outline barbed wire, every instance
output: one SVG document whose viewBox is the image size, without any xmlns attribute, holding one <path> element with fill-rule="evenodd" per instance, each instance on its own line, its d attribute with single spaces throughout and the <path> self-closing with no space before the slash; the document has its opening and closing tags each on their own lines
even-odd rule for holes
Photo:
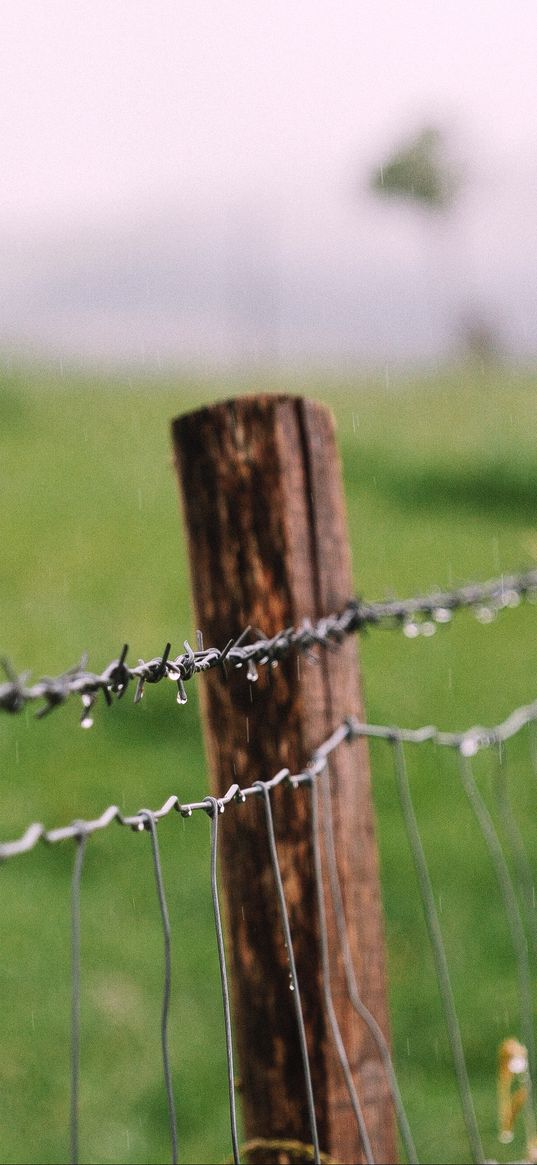
<svg viewBox="0 0 537 1165">
<path fill-rule="evenodd" d="M 55 677 L 44 677 L 32 685 L 28 684 L 29 672 L 16 673 L 9 661 L 2 661 L 7 681 L 0 685 L 0 710 L 19 714 L 29 703 L 40 702 L 36 717 L 42 718 L 74 696 L 82 700 L 81 726 L 88 729 L 93 723 L 92 711 L 100 692 L 108 704 L 124 696 L 130 685 L 135 682 L 134 702 L 138 703 L 143 697 L 145 686 L 168 679 L 177 686 L 177 702 L 181 705 L 187 702 L 186 682 L 199 674 L 219 667 L 226 675 L 226 666 L 246 670 L 246 678 L 253 683 L 258 679 L 258 666 L 275 665 L 293 649 L 308 654 L 316 647 L 334 648 L 350 635 L 374 626 L 401 628 L 406 637 L 431 636 L 438 627 L 449 623 L 455 611 L 471 608 L 482 623 L 490 623 L 501 609 L 517 606 L 525 596 L 537 602 L 537 569 L 521 573 L 504 575 L 486 582 L 399 600 L 376 602 L 350 599 L 339 614 L 330 614 L 315 621 L 306 618 L 297 626 L 283 629 L 271 637 L 261 637 L 246 643 L 252 628 L 247 626 L 235 640 L 231 640 L 222 648 L 204 647 L 202 633 L 198 630 L 196 651 L 185 639 L 183 652 L 171 658 L 171 643 L 167 643 L 162 654 L 147 661 L 140 659 L 136 666 L 127 666 L 128 645 L 124 645 L 120 654 L 100 674 L 87 670 L 87 655 L 78 664 Z"/>
</svg>

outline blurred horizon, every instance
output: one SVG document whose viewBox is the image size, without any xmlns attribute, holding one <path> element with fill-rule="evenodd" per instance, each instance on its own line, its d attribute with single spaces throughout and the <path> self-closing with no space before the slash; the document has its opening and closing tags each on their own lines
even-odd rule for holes
<svg viewBox="0 0 537 1165">
<path fill-rule="evenodd" d="M 97 0 L 91 9 L 74 10 L 67 0 L 54 0 L 44 9 L 34 0 L 23 0 L 0 15 L 5 68 L 0 75 L 4 156 L 0 182 L 0 352 L 7 358 L 146 368 L 178 366 L 201 373 L 221 369 L 370 368 L 391 364 L 432 366 L 470 356 L 525 365 L 537 361 L 534 307 L 537 296 L 537 130 L 526 112 L 537 95 L 534 65 L 535 16 L 521 0 L 483 0 L 469 9 L 458 0 L 436 13 L 422 0 L 409 0 L 403 18 L 396 0 L 380 0 L 374 11 L 360 12 L 350 0 L 315 0 L 306 23 L 297 7 L 277 0 L 269 13 L 245 0 L 230 0 L 225 7 L 206 0 L 178 12 L 170 0 L 126 6 L 122 0 Z M 372 176 L 428 126 L 440 132 L 445 159 L 461 178 L 450 205 L 432 206 L 413 196 L 384 198 Z"/>
</svg>

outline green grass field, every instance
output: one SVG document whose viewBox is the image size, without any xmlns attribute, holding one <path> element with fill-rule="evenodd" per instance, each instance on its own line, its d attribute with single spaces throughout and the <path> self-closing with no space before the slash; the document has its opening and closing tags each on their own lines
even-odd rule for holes
<svg viewBox="0 0 537 1165">
<path fill-rule="evenodd" d="M 34 676 L 59 672 L 89 651 L 91 665 L 100 670 L 128 641 L 131 659 L 158 654 L 169 637 L 177 652 L 193 632 L 186 561 L 169 440 L 170 417 L 237 387 L 158 381 L 129 384 L 76 376 L 60 379 L 19 371 L 0 384 L 2 496 L 0 515 L 1 653 Z M 537 560 L 537 377 L 499 373 L 494 377 L 462 371 L 390 387 L 359 380 L 309 386 L 308 392 L 332 404 L 337 417 L 353 550 L 356 591 L 372 599 L 406 594 L 530 566 Z M 111 827 L 88 846 L 82 893 L 82 1031 L 81 1156 L 86 1162 L 163 1162 L 170 1159 L 159 1038 L 162 974 L 162 941 L 148 838 Z M 1 719 L 0 839 L 14 837 L 36 818 L 50 826 L 97 814 L 111 801 L 128 810 L 159 805 L 172 790 L 184 799 L 207 792 L 195 684 L 190 685 L 187 707 L 178 708 L 169 685 L 152 688 L 138 708 L 129 699 L 110 709 L 99 705 L 92 731 L 79 730 L 79 708 L 71 704 L 38 723 L 30 713 Z M 68 1161 L 69 1005 L 69 904 L 72 846 L 37 849 L 0 869 L 0 1161 Z M 408 753 L 413 790 L 443 927 L 478 1116 L 488 1156 L 512 1161 L 524 1146 L 521 1136 L 507 1150 L 496 1141 L 496 1050 L 503 1037 L 520 1034 L 513 956 L 493 872 L 460 785 L 454 756 L 428 746 Z M 464 612 L 433 638 L 408 641 L 400 634 L 375 629 L 360 643 L 369 720 L 414 726 L 431 721 L 448 730 L 495 722 L 537 695 L 537 608 L 528 603 L 486 627 Z M 372 755 L 389 958 L 393 1038 L 400 1078 L 422 1162 L 469 1160 L 427 940 L 386 747 L 377 743 Z M 199 815 L 190 821 L 167 819 L 159 829 L 173 931 L 174 990 L 170 1025 L 182 1161 L 214 1162 L 229 1155 L 222 1017 L 210 903 L 208 822 Z M 531 733 L 524 733 L 509 746 L 511 793 L 532 860 L 537 846 L 537 780 L 531 764 Z M 492 806 L 493 759 L 483 754 L 475 765 L 480 787 Z"/>
</svg>

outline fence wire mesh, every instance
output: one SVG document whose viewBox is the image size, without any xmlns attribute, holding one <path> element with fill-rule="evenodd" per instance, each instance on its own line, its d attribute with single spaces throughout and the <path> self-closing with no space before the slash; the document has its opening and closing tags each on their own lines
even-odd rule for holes
<svg viewBox="0 0 537 1165">
<path fill-rule="evenodd" d="M 210 877 L 216 953 L 219 965 L 229 1101 L 229 1133 L 234 1163 L 240 1160 L 227 963 L 219 901 L 218 871 L 219 817 L 232 810 L 240 816 L 240 807 L 248 798 L 261 797 L 276 900 L 287 954 L 311 1135 L 311 1160 L 323 1161 L 316 1120 L 316 1102 L 282 872 L 272 815 L 272 793 L 278 786 L 309 787 L 311 800 L 311 835 L 320 937 L 322 987 L 329 1027 L 366 1163 L 375 1162 L 371 1135 L 337 1018 L 332 993 L 322 863 L 326 860 L 329 896 L 351 1005 L 372 1036 L 392 1100 L 406 1160 L 417 1163 L 418 1155 L 393 1058 L 380 1024 L 363 1001 L 352 960 L 336 854 L 330 796 L 330 760 L 335 750 L 363 738 L 383 740 L 390 750 L 404 826 L 413 863 L 433 959 L 471 1159 L 476 1163 L 487 1160 L 477 1116 L 438 910 L 407 771 L 406 746 L 428 746 L 451 750 L 456 757 L 458 778 L 488 852 L 510 934 L 513 963 L 516 969 L 521 1033 L 527 1053 L 525 1108 L 528 1146 L 535 1142 L 534 1086 L 536 1071 L 532 969 L 528 949 L 537 957 L 533 869 L 511 806 L 507 780 L 507 743 L 537 719 L 537 701 L 515 708 L 506 719 L 492 726 L 475 725 L 454 733 L 429 725 L 413 728 L 383 724 L 366 724 L 351 715 L 320 744 L 300 773 L 282 769 L 269 779 L 243 788 L 234 782 L 222 796 L 184 802 L 172 793 L 160 807 L 127 814 L 111 804 L 96 818 L 48 828 L 35 821 L 16 840 L 0 842 L 0 863 L 19 857 L 42 843 L 49 845 L 71 841 L 75 844 L 71 889 L 71 1057 L 68 1131 L 71 1161 L 79 1162 L 81 955 L 80 897 L 86 853 L 92 836 L 115 823 L 149 835 L 163 943 L 163 982 L 160 1034 L 163 1081 L 168 1113 L 171 1159 L 174 1164 L 181 1158 L 170 1051 L 169 1020 L 172 993 L 171 926 L 159 848 L 158 825 L 175 811 L 184 819 L 203 813 L 210 822 Z M 91 708 L 100 691 L 108 701 L 123 695 L 132 681 L 136 682 L 135 700 L 141 698 L 144 684 L 168 678 L 177 684 L 179 703 L 185 700 L 184 682 L 196 674 L 218 666 L 246 667 L 249 680 L 256 679 L 258 665 L 274 664 L 292 649 L 309 652 L 315 646 L 330 646 L 369 625 L 402 626 L 412 638 L 422 626 L 447 623 L 452 612 L 469 606 L 486 623 L 491 612 L 516 605 L 522 596 L 537 596 L 537 570 L 451 591 L 380 604 L 349 603 L 340 615 L 290 628 L 269 639 L 246 643 L 247 632 L 221 650 L 203 648 L 200 636 L 196 653 L 185 643 L 185 653 L 171 660 L 169 644 L 161 657 L 128 669 L 125 649 L 99 676 L 78 667 L 57 678 L 26 687 L 26 677 L 12 675 L 0 689 L 0 708 L 16 713 L 31 701 L 41 701 L 40 716 L 77 694 L 83 701 L 83 723 L 91 720 Z M 480 751 L 489 749 L 496 761 L 494 791 L 508 854 L 476 781 L 472 762 Z M 319 793 L 323 800 L 322 837 L 319 822 Z"/>
<path fill-rule="evenodd" d="M 325 801 L 329 805 L 330 757 L 337 748 L 364 737 L 383 739 L 391 750 L 403 817 L 431 946 L 472 1162 L 484 1162 L 486 1158 L 475 1112 L 465 1054 L 437 908 L 406 771 L 405 745 L 431 745 L 451 749 L 458 758 L 459 778 L 485 842 L 496 876 L 511 937 L 513 956 L 517 969 L 521 1031 L 528 1051 L 528 1082 L 535 1080 L 535 1052 L 532 988 L 527 939 L 516 892 L 500 838 L 477 786 L 472 769 L 472 758 L 482 749 L 494 750 L 504 776 L 505 742 L 537 718 L 537 701 L 515 710 L 506 720 L 490 728 L 474 727 L 458 733 L 442 733 L 430 725 L 415 730 L 391 725 L 367 725 L 350 716 L 317 748 L 302 772 L 280 771 L 270 779 L 242 789 L 234 783 L 222 797 L 184 803 L 172 794 L 158 810 L 142 809 L 131 815 L 123 815 L 116 806 L 109 806 L 100 817 L 47 830 L 36 822 L 18 839 L 0 844 L 0 862 L 15 859 L 40 843 L 75 842 L 71 903 L 71 967 L 72 985 L 71 1028 L 70 1145 L 72 1162 L 79 1161 L 80 1003 L 80 896 L 84 858 L 91 835 L 115 823 L 150 834 L 164 948 L 164 979 L 161 1020 L 161 1041 L 164 1087 L 167 1099 L 172 1162 L 179 1161 L 177 1124 L 170 1061 L 168 1027 L 171 986 L 171 929 L 159 852 L 157 824 L 175 810 L 185 819 L 200 811 L 210 819 L 211 839 L 210 873 L 217 955 L 220 969 L 227 1063 L 230 1116 L 230 1137 L 234 1162 L 240 1162 L 235 1095 L 232 1036 L 226 959 L 219 905 L 218 876 L 218 819 L 222 813 L 257 795 L 263 799 L 267 834 L 276 895 L 289 962 L 290 980 L 294 993 L 297 1034 L 305 1077 L 314 1161 L 321 1162 L 323 1156 L 317 1135 L 314 1094 L 297 976 L 278 851 L 272 822 L 271 793 L 284 782 L 295 788 L 310 786 L 312 835 L 321 942 L 324 995 L 331 1032 L 366 1161 L 375 1161 L 364 1113 L 336 1019 L 327 956 L 328 938 L 322 877 L 318 801 L 318 783 Z M 330 814 L 326 815 L 323 840 L 329 868 L 329 883 L 350 1000 L 373 1036 L 391 1094 L 407 1161 L 419 1161 L 395 1068 L 386 1040 L 377 1022 L 362 1001 L 351 958 Z M 529 862 L 521 837 L 516 838 L 515 866 L 528 877 Z M 531 1094 L 527 1109 L 533 1113 Z"/>
</svg>

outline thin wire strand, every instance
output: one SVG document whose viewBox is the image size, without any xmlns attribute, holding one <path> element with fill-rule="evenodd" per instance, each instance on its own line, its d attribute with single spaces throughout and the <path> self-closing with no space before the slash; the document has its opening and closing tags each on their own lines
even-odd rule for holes
<svg viewBox="0 0 537 1165">
<path fill-rule="evenodd" d="M 515 709 L 503 722 L 491 728 L 475 726 L 463 732 L 443 732 L 431 725 L 413 729 L 390 726 L 365 724 L 350 716 L 319 746 L 302 772 L 292 776 L 288 770 L 283 770 L 269 782 L 271 787 L 287 780 L 295 787 L 309 781 L 323 770 L 327 757 L 343 742 L 359 738 L 375 738 L 393 741 L 394 735 L 402 742 L 419 745 L 431 742 L 439 746 L 459 749 L 463 755 L 472 756 L 484 749 L 492 747 L 513 737 L 527 725 L 537 720 L 537 701 Z M 97 819 L 77 821 L 64 826 L 47 830 L 42 823 L 34 822 L 14 841 L 0 843 L 0 862 L 30 851 L 40 842 L 51 844 L 78 837 L 81 827 L 88 836 L 115 823 L 135 829 L 143 827 L 146 821 L 140 814 L 124 815 L 117 805 L 109 805 Z M 207 811 L 206 801 L 182 803 L 176 795 L 171 795 L 160 808 L 152 811 L 156 822 L 175 810 L 185 817 L 190 817 L 194 811 Z M 259 789 L 253 786 L 242 789 L 235 782 L 218 801 L 221 806 L 259 793 Z"/>
<path fill-rule="evenodd" d="M 72 1165 L 78 1165 L 79 1157 L 79 1093 L 80 1071 L 80 898 L 81 878 L 87 841 L 87 837 L 83 832 L 78 834 L 73 867 L 71 890 L 71 1053 L 70 1076 L 70 1149 Z"/>
<path fill-rule="evenodd" d="M 310 783 L 326 769 L 328 756 L 342 743 L 360 737 L 374 736 L 389 740 L 394 747 L 395 765 L 403 808 L 405 804 L 404 786 L 406 782 L 410 816 L 404 816 L 408 833 L 412 835 L 412 819 L 417 835 L 417 850 L 412 849 L 421 890 L 419 852 L 425 865 L 425 881 L 428 885 L 433 914 L 428 918 L 429 931 L 438 967 L 445 960 L 440 929 L 434 907 L 434 899 L 411 801 L 402 742 L 421 744 L 430 741 L 458 749 L 461 763 L 482 749 L 498 746 L 536 719 L 537 702 L 517 709 L 501 724 L 489 729 L 479 726 L 462 733 L 440 733 L 432 725 L 413 730 L 364 725 L 351 716 L 342 724 L 317 748 L 303 771 L 293 776 L 284 768 L 271 779 L 241 790 L 236 783 L 217 802 L 219 809 L 235 801 L 241 801 L 252 795 L 264 795 L 268 824 L 273 822 L 268 789 L 287 781 L 294 787 L 306 782 Z M 115 821 L 132 829 L 150 828 L 152 839 L 156 839 L 156 822 L 174 810 L 189 818 L 194 811 L 207 811 L 207 800 L 182 804 L 174 794 L 157 811 L 143 810 L 131 816 L 123 815 L 117 806 L 111 806 L 98 818 L 92 821 L 75 821 L 71 825 L 48 831 L 38 822 L 30 826 L 18 840 L 0 845 L 0 859 L 4 860 L 30 850 L 40 841 L 51 844 L 70 838 L 79 841 L 83 835 L 85 845 L 87 837 Z M 398 1089 L 389 1052 L 380 1029 L 360 998 L 350 955 L 342 898 L 335 859 L 331 814 L 327 811 L 327 857 L 332 895 L 351 1000 L 376 1039 L 390 1081 L 399 1119 L 404 1112 L 395 1099 Z M 78 1152 L 78 1117 L 79 1000 L 79 889 L 83 855 L 78 850 L 80 866 L 76 863 L 73 878 L 72 918 L 73 982 L 72 1011 L 73 1022 L 71 1108 L 71 1138 L 74 1162 Z M 272 824 L 272 839 L 274 847 L 273 860 L 276 881 L 283 893 Z M 157 843 L 156 854 L 156 869 L 157 887 L 163 890 Z M 440 955 L 434 941 L 434 918 L 440 939 Z M 409 1160 L 415 1159 L 415 1150 L 404 1142 Z M 163 1010 L 163 1035 L 166 1031 L 167 1002 Z M 482 1160 L 482 1150 L 474 1152 L 474 1160 Z M 323 795 L 328 796 L 326 782 L 323 782 Z M 533 1040 L 527 1039 L 529 1053 Z M 449 994 L 454 1008 L 448 975 Z M 422 893 L 425 908 L 427 895 Z M 442 990 L 442 975 L 438 982 Z M 288 946 L 292 959 L 292 945 Z"/>
<path fill-rule="evenodd" d="M 494 786 L 497 806 L 502 825 L 513 859 L 522 902 L 526 919 L 528 933 L 532 947 L 534 960 L 537 960 L 537 919 L 535 897 L 535 884 L 533 874 L 523 838 L 514 814 L 508 788 L 508 769 L 506 751 L 504 745 L 500 743 L 494 753 L 495 759 L 495 777 Z"/>
<path fill-rule="evenodd" d="M 409 784 L 403 743 L 394 729 L 392 740 L 395 777 L 404 821 L 414 863 L 428 932 L 433 954 L 440 993 L 462 1106 L 464 1120 L 472 1157 L 475 1163 L 483 1163 L 485 1159 L 471 1092 L 461 1036 L 445 950 L 427 863 L 414 810 Z"/>
<path fill-rule="evenodd" d="M 530 730 L 529 751 L 529 756 L 533 774 L 537 780 L 537 725 L 533 723 Z"/>
<path fill-rule="evenodd" d="M 334 911 L 339 944 L 343 960 L 347 989 L 351 1005 L 368 1028 L 376 1044 L 384 1069 L 391 1094 L 401 1137 L 409 1165 L 418 1165 L 418 1156 L 396 1075 L 389 1047 L 380 1025 L 362 999 L 359 990 L 350 946 L 341 885 L 337 864 L 330 791 L 327 780 L 323 780 L 321 784 L 323 799 L 323 823 L 330 893 Z"/>
<path fill-rule="evenodd" d="M 162 923 L 164 943 L 164 982 L 161 1017 L 161 1040 L 163 1071 L 166 1092 L 172 1151 L 172 1164 L 177 1165 L 178 1153 L 177 1126 L 168 1040 L 168 1023 L 171 988 L 171 931 L 163 879 L 155 816 L 150 810 L 144 809 L 140 814 L 145 820 L 151 839 L 155 879 Z"/>
<path fill-rule="evenodd" d="M 336 1015 L 332 993 L 325 903 L 322 876 L 322 863 L 319 840 L 318 784 L 313 780 L 310 787 L 311 801 L 311 833 L 318 913 L 323 992 L 326 1010 L 334 1043 L 346 1085 L 361 1141 L 364 1154 L 368 1165 L 374 1165 L 375 1160 L 363 1112 L 355 1086 L 347 1054 Z"/>
<path fill-rule="evenodd" d="M 247 628 L 222 649 L 211 647 L 194 651 L 188 641 L 184 642 L 185 652 L 170 659 L 171 643 L 167 644 L 162 655 L 129 668 L 126 663 L 128 645 L 100 674 L 86 670 L 86 658 L 57 677 L 44 677 L 33 685 L 27 686 L 28 673 L 17 675 L 7 660 L 2 661 L 8 681 L 0 685 L 0 708 L 11 713 L 21 712 L 28 702 L 41 702 L 36 716 L 42 717 L 66 702 L 72 694 L 81 698 L 83 704 L 82 725 L 89 728 L 93 722 L 91 712 L 99 693 L 111 704 L 113 695 L 122 697 L 132 681 L 136 681 L 135 703 L 142 698 L 145 685 L 168 679 L 176 683 L 178 703 L 185 704 L 187 699 L 184 683 L 196 675 L 227 663 L 237 668 L 247 666 L 248 678 L 257 678 L 256 665 L 275 664 L 293 649 L 309 654 L 314 646 L 334 647 L 348 636 L 373 625 L 401 628 L 418 635 L 421 628 L 415 618 L 425 617 L 421 627 L 427 634 L 450 619 L 453 612 L 466 608 L 476 608 L 478 616 L 485 610 L 488 622 L 497 610 L 518 604 L 521 598 L 537 592 L 537 569 L 449 590 L 384 602 L 369 602 L 351 598 L 340 613 L 327 615 L 315 622 L 305 618 L 298 626 L 283 629 L 271 637 L 262 637 L 247 645 L 244 641 L 251 629 Z M 488 603 L 487 608 L 479 608 L 478 603 Z"/>
<path fill-rule="evenodd" d="M 527 941 L 521 918 L 516 895 L 500 841 L 491 816 L 478 788 L 473 773 L 471 760 L 459 752 L 459 771 L 462 784 L 485 842 L 498 882 L 505 910 L 517 967 L 520 1016 L 524 1042 L 527 1046 L 531 1081 L 535 1081 L 535 1041 L 533 1019 L 532 990 Z"/>
<path fill-rule="evenodd" d="M 211 828 L 211 847 L 210 864 L 211 888 L 221 985 L 224 1017 L 229 1102 L 230 1124 L 234 1165 L 240 1165 L 240 1155 L 237 1125 L 234 1073 L 232 1033 L 228 981 L 222 923 L 219 903 L 217 861 L 218 847 L 218 820 L 221 807 L 216 797 L 208 796 L 205 801 L 211 808 L 210 816 Z"/>
<path fill-rule="evenodd" d="M 263 797 L 265 812 L 267 834 L 272 867 L 277 895 L 280 915 L 289 965 L 290 975 L 303 1069 L 310 1127 L 314 1152 L 314 1165 L 320 1165 L 320 1150 L 311 1075 L 302 1007 L 288 915 L 276 843 L 269 789 L 270 782 L 259 781 L 253 786 L 260 789 Z"/>
</svg>

